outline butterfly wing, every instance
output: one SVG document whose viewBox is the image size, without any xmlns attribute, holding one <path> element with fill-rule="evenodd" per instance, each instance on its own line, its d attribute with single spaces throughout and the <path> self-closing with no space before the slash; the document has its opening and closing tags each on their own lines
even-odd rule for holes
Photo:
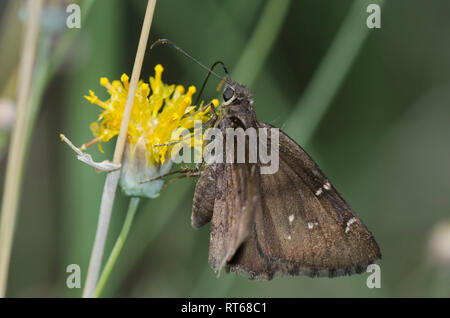
<svg viewBox="0 0 450 318">
<path fill-rule="evenodd" d="M 285 274 L 305 274 L 311 276 L 336 276 L 362 272 L 370 264 L 381 258 L 380 250 L 372 235 L 307 153 L 288 136 L 280 131 L 279 138 L 279 171 L 273 174 L 260 175 L 260 209 L 255 209 L 254 222 L 248 238 L 229 262 L 231 269 L 241 274 L 248 273 L 251 278 L 271 279 L 278 272 Z M 273 128 L 268 124 L 260 124 L 266 128 Z"/>
<path fill-rule="evenodd" d="M 211 222 L 210 247 L 209 261 L 213 269 L 219 272 L 231 259 L 235 254 L 237 250 L 248 237 L 251 232 L 251 228 L 254 222 L 255 212 L 261 209 L 260 191 L 258 187 L 259 183 L 259 168 L 257 164 L 216 164 L 216 188 L 213 214 Z"/>
<path fill-rule="evenodd" d="M 196 184 L 194 195 L 192 212 L 191 219 L 192 226 L 195 228 L 198 228 L 211 221 L 213 213 L 216 189 L 216 164 L 206 165 L 206 166 L 198 180 Z"/>
</svg>

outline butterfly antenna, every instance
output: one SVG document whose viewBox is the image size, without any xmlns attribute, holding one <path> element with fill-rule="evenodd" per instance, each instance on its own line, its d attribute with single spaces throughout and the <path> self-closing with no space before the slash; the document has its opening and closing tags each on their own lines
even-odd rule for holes
<svg viewBox="0 0 450 318">
<path fill-rule="evenodd" d="M 151 44 L 150 49 L 151 50 L 155 47 L 161 45 L 168 45 L 174 48 L 181 53 L 199 65 L 203 68 L 208 71 L 209 74 L 212 74 L 218 78 L 225 81 L 226 82 L 231 85 L 232 85 L 231 81 L 229 77 L 228 72 L 223 64 L 222 62 L 222 64 L 226 73 L 226 79 L 220 76 L 211 69 L 209 68 L 193 57 L 170 40 L 166 39 L 159 39 Z"/>
<path fill-rule="evenodd" d="M 202 85 L 198 95 L 194 103 L 194 105 L 197 105 L 202 95 L 204 88 L 205 88 L 211 74 L 209 71 Z M 216 66 L 220 64 L 222 66 L 228 80 L 230 80 L 230 77 L 227 69 L 225 65 L 222 61 L 216 61 L 211 67 L 210 69 L 213 70 Z"/>
</svg>

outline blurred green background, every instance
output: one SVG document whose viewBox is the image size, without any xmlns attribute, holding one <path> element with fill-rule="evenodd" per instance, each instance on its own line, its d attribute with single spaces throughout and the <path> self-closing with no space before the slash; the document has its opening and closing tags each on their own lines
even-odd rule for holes
<svg viewBox="0 0 450 318">
<path fill-rule="evenodd" d="M 162 37 L 170 39 L 208 66 L 219 59 L 225 62 L 235 80 L 248 83 L 255 96 L 255 108 L 260 120 L 286 129 L 310 153 L 376 237 L 383 254 L 380 289 L 366 288 L 367 274 L 338 278 L 278 277 L 269 282 L 260 282 L 224 273 L 218 279 L 208 264 L 209 225 L 197 231 L 191 228 L 190 216 L 195 179 L 172 182 L 157 199 L 144 201 L 138 212 L 128 240 L 105 288 L 105 297 L 450 297 L 450 264 L 438 260 L 430 251 L 430 238 L 433 228 L 450 220 L 450 40 L 449 1 L 387 0 L 382 8 L 381 29 L 367 30 L 365 6 L 379 1 L 366 1 L 346 35 L 350 41 L 361 32 L 367 33 L 367 39 L 348 65 L 348 70 L 309 139 L 302 135 L 302 124 L 310 119 L 293 116 L 303 104 L 302 96 L 314 89 L 310 85 L 353 5 L 353 0 L 292 0 L 285 12 L 271 12 L 281 18 L 279 28 L 275 18 L 264 20 L 268 29 L 256 43 L 250 41 L 269 2 L 262 0 L 192 0 L 188 1 L 160 0 L 157 4 L 149 42 Z M 108 97 L 98 81 L 103 76 L 118 80 L 122 73 L 131 73 L 147 1 L 96 0 L 78 2 L 86 13 L 80 30 L 65 28 L 67 1 L 49 1 L 42 39 L 47 39 L 47 53 L 56 50 L 61 41 L 69 39 L 71 44 L 60 66 L 51 76 L 45 89 L 29 149 L 12 257 L 8 293 L 12 297 L 80 297 L 81 289 L 66 288 L 66 265 L 80 264 L 84 281 L 95 232 L 105 176 L 80 163 L 69 148 L 60 142 L 58 135 L 63 131 L 77 146 L 93 138 L 88 125 L 98 117 L 99 109 L 83 98 L 91 88 L 102 98 Z M 0 5 L 0 91 L 3 98 L 13 98 L 15 76 L 23 35 L 23 2 L 1 0 Z M 141 77 L 147 80 L 158 62 L 165 66 L 163 78 L 168 83 L 200 86 L 206 72 L 171 48 L 159 48 L 146 55 Z M 110 251 L 124 219 L 128 201 L 119 191 L 114 209 L 106 254 Z M 5 179 L 8 132 L 4 130 L 2 134 L 0 178 Z M 337 74 L 349 52 L 343 51 L 325 70 L 332 75 Z M 112 158 L 113 142 L 105 145 L 105 155 L 93 147 L 88 151 L 99 161 Z M 207 101 L 217 96 L 217 80 L 211 80 L 203 97 Z M 309 100 L 326 93 L 331 86 L 324 80 Z M 264 41 L 274 36 L 274 44 L 264 49 Z M 450 241 L 441 243 L 450 250 Z M 38 63 L 54 63 L 43 58 Z M 242 56 L 249 50 L 251 59 Z M 262 61 L 253 65 L 247 61 Z"/>
</svg>

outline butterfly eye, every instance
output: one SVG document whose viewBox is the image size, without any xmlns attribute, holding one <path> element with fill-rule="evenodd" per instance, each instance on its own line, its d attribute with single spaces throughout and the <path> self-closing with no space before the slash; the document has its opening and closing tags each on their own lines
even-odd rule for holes
<svg viewBox="0 0 450 318">
<path fill-rule="evenodd" d="M 224 92 L 223 94 L 223 98 L 225 102 L 229 102 L 228 101 L 233 98 L 234 94 L 234 90 L 232 88 L 228 87 L 227 87 Z"/>
</svg>

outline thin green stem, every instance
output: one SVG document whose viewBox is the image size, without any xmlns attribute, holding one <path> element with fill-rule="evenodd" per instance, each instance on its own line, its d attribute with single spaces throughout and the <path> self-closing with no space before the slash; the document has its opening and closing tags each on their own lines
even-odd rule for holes
<svg viewBox="0 0 450 318">
<path fill-rule="evenodd" d="M 157 200 L 165 203 L 156 210 L 165 212 L 163 213 L 146 213 L 142 215 L 143 221 L 138 223 L 130 236 L 137 235 L 134 239 L 130 240 L 130 244 L 128 248 L 134 252 L 127 254 L 126 261 L 119 261 L 114 275 L 114 279 L 110 279 L 106 291 L 108 296 L 114 296 L 117 292 L 130 271 L 137 265 L 141 257 L 145 254 L 154 238 L 158 236 L 167 225 L 177 210 L 177 209 L 187 196 L 191 194 L 185 184 L 179 183 L 167 188 L 161 195 L 166 197 L 166 200 Z M 147 204 L 155 204 L 155 201 L 149 200 Z M 146 205 L 140 209 L 147 210 Z"/>
<path fill-rule="evenodd" d="M 108 259 L 101 275 L 93 297 L 100 297 L 102 292 L 114 266 L 115 265 L 119 255 L 127 238 L 137 210 L 140 201 L 140 197 L 132 197 L 130 202 L 123 226 L 118 238 Z"/>
</svg>

